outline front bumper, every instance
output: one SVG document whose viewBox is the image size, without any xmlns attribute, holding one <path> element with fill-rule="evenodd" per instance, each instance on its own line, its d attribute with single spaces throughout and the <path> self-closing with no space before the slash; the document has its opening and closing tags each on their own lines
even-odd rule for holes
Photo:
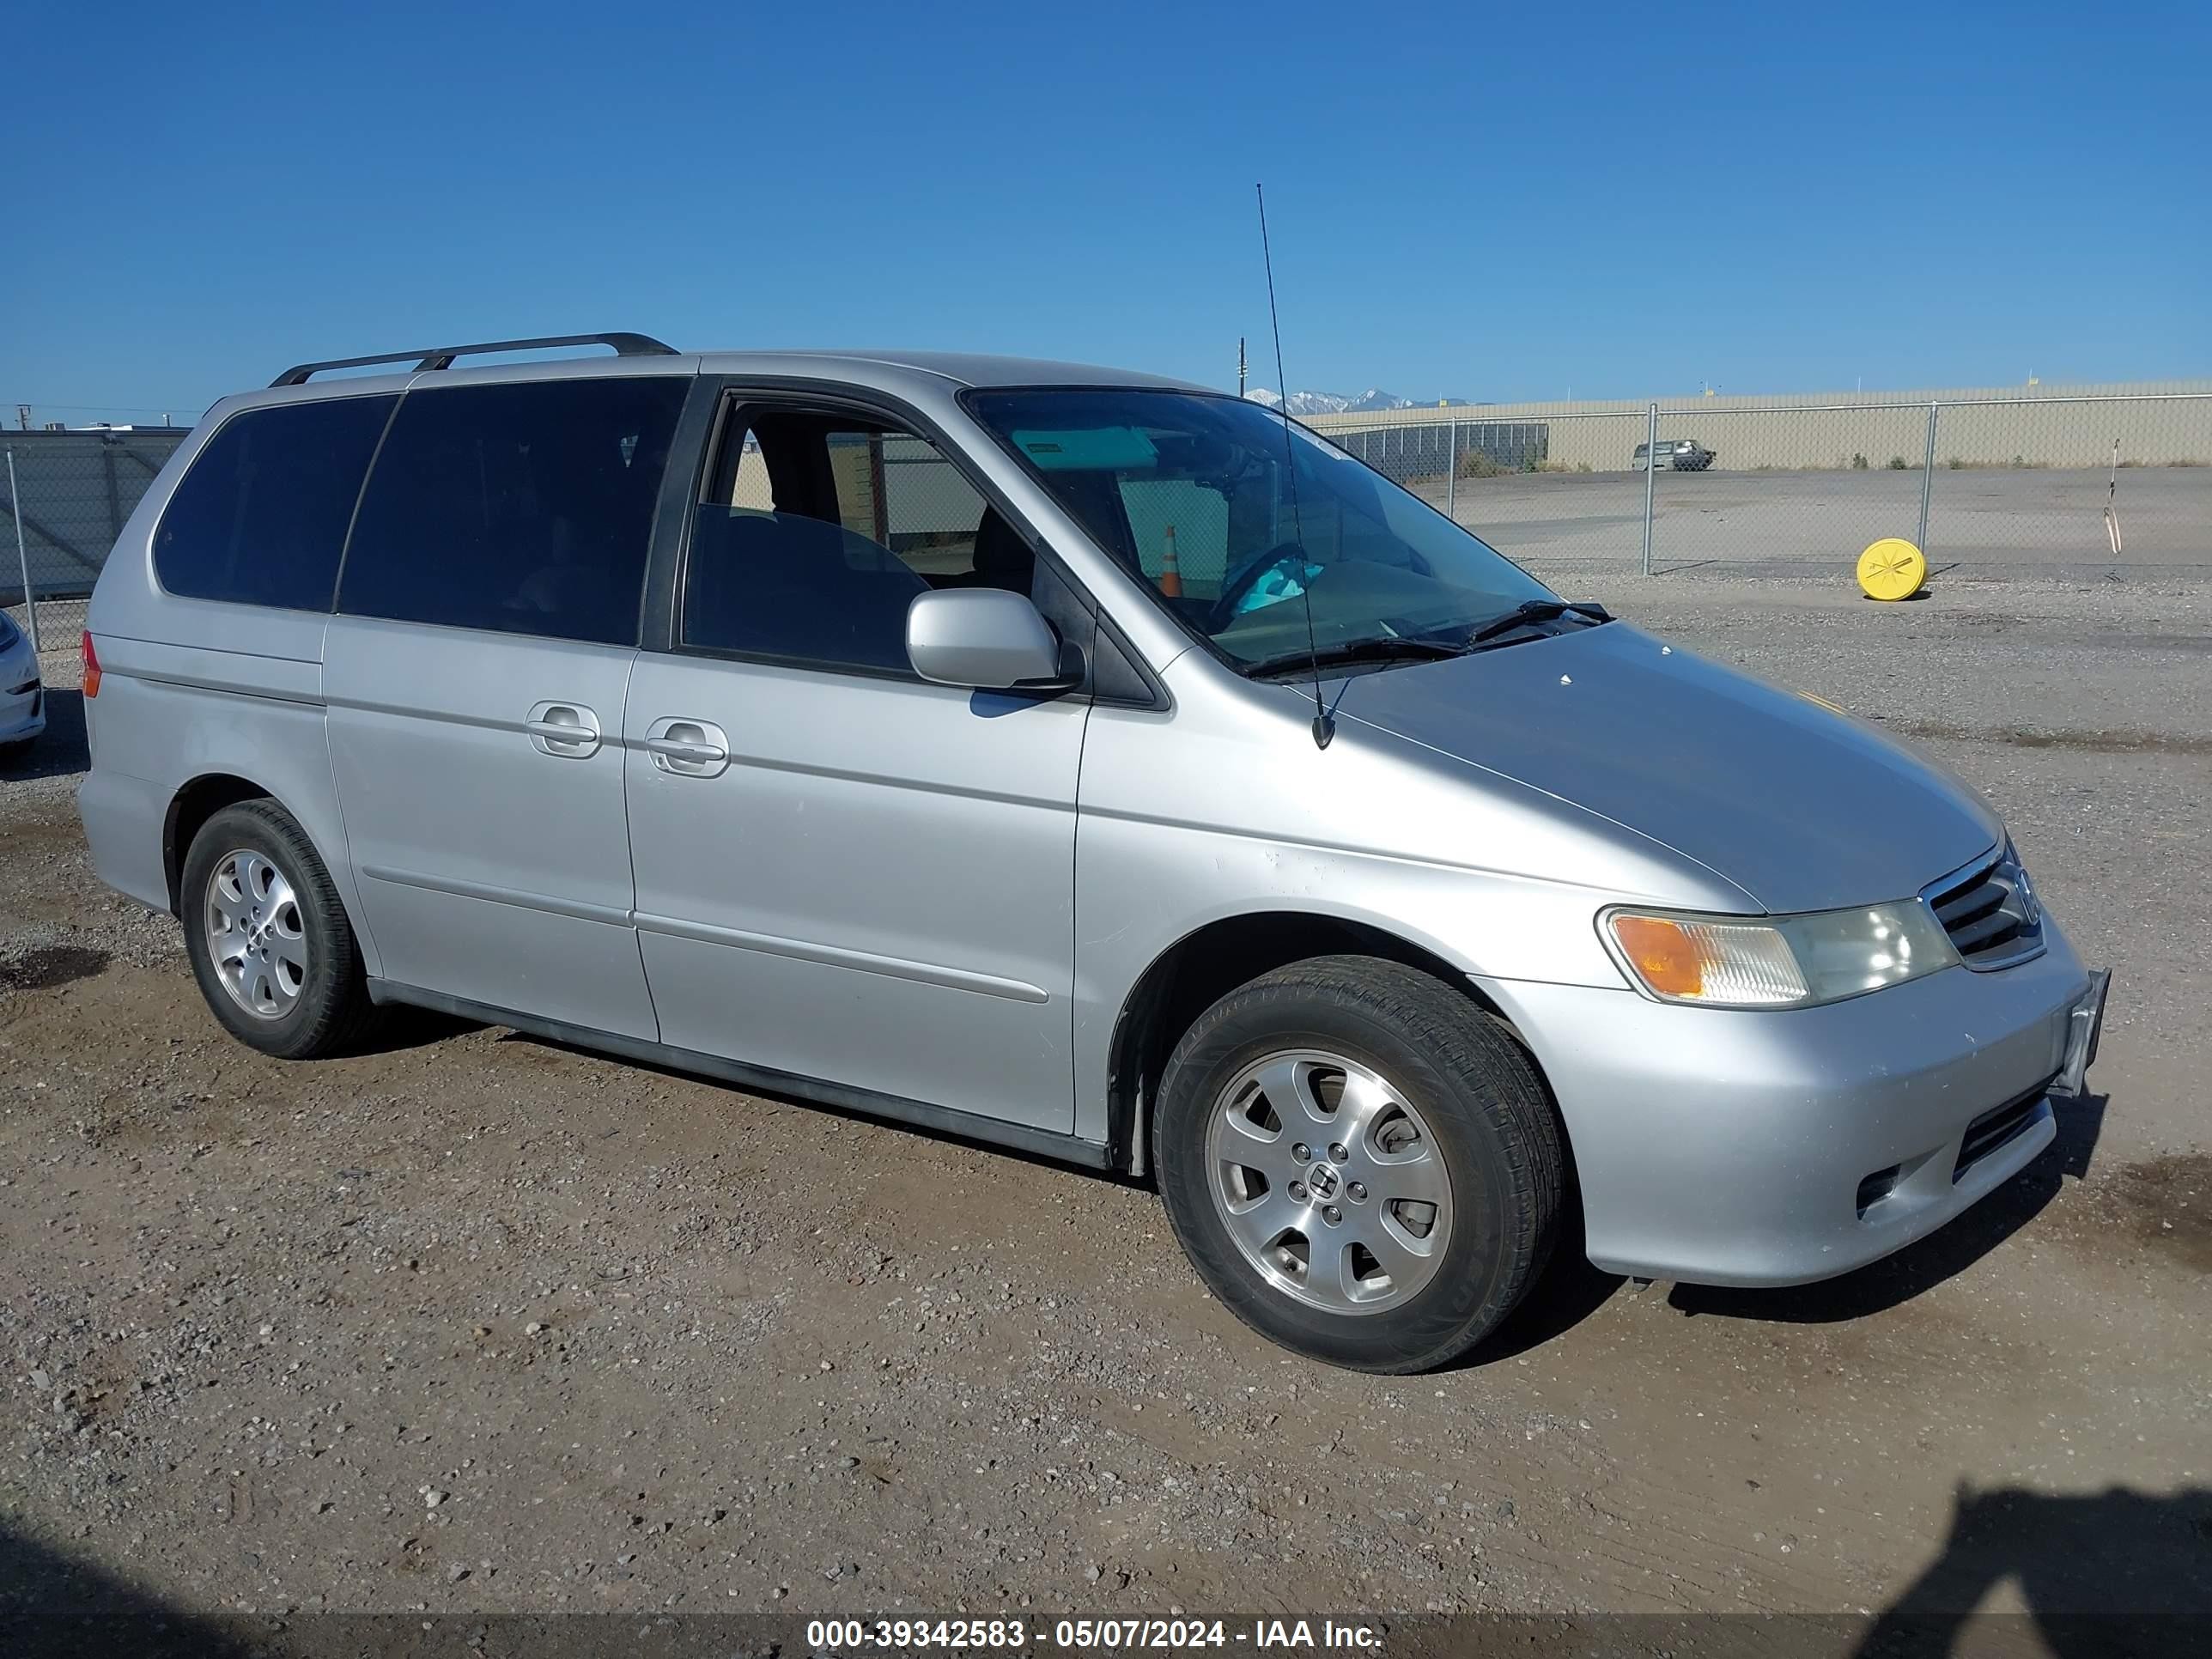
<svg viewBox="0 0 2212 1659">
<path fill-rule="evenodd" d="M 0 744 L 9 744 L 34 738 L 45 731 L 46 721 L 44 688 L 34 684 L 27 692 L 12 693 L 0 689 Z"/>
<path fill-rule="evenodd" d="M 2056 1137 L 2049 1091 L 2087 1068 L 2101 1014 L 2104 977 L 2087 975 L 2057 927 L 2046 918 L 2044 956 L 1992 974 L 1955 968 L 1841 1003 L 1795 1011 L 1723 1011 L 1656 1003 L 1631 991 L 1478 979 L 1534 1050 L 1559 1101 L 1582 1187 L 1589 1260 L 1607 1272 L 1724 1285 L 1784 1285 L 1832 1277 L 1884 1256 L 1942 1225 L 2024 1168 Z"/>
</svg>

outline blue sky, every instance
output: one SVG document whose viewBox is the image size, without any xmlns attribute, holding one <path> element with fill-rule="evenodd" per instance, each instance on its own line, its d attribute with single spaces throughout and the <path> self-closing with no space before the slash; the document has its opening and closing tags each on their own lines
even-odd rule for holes
<svg viewBox="0 0 2212 1659">
<path fill-rule="evenodd" d="M 2212 29 L 2203 5 L 1529 5 L 877 4 L 253 6 L 117 3 L 11 8 L 0 100 L 11 161 L 0 179 L 0 406 L 31 401 L 46 419 L 167 407 L 180 418 L 295 360 L 475 338 L 623 326 L 686 346 L 890 344 L 1001 350 L 1121 363 L 1231 385 L 1237 337 L 1250 337 L 1255 384 L 1274 384 L 1251 186 L 1266 180 L 1291 385 L 1485 399 L 1849 389 L 2165 378 L 2212 374 Z"/>
</svg>

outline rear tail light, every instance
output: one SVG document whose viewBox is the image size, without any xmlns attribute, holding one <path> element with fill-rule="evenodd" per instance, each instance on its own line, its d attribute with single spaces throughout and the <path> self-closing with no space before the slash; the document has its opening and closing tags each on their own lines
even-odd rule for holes
<svg viewBox="0 0 2212 1659">
<path fill-rule="evenodd" d="M 88 629 L 81 635 L 81 657 L 82 670 L 82 695 L 88 699 L 97 696 L 100 689 L 101 672 L 92 636 Z"/>
</svg>

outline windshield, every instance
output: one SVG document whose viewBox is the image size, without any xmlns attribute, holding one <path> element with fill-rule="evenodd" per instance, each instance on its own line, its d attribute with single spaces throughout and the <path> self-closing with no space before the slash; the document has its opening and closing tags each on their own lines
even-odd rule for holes
<svg viewBox="0 0 2212 1659">
<path fill-rule="evenodd" d="M 1552 598 L 1547 588 L 1419 499 L 1294 422 L 1287 443 L 1282 418 L 1248 399 L 1170 390 L 1082 388 L 971 392 L 968 407 L 1103 548 L 1141 577 L 1185 627 L 1242 666 L 1269 663 L 1308 646 L 1306 600 L 1310 602 L 1314 647 L 1330 656 L 1370 641 L 1402 639 L 1462 645 L 1474 629 L 1529 600 Z"/>
</svg>

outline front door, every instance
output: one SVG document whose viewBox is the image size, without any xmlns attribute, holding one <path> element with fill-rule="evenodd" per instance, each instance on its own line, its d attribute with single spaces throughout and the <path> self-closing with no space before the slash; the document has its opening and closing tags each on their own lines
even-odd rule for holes
<svg viewBox="0 0 2212 1659">
<path fill-rule="evenodd" d="M 971 692 L 921 683 L 906 665 L 906 605 L 929 586 L 996 584 L 1027 590 L 1039 577 L 1033 556 L 946 459 L 922 440 L 859 417 L 777 404 L 734 411 L 702 492 L 677 602 L 672 649 L 640 653 L 623 723 L 640 942 L 664 1042 L 763 1068 L 1064 1133 L 1073 1128 L 1070 1000 L 1076 782 L 1088 701 Z"/>
</svg>

